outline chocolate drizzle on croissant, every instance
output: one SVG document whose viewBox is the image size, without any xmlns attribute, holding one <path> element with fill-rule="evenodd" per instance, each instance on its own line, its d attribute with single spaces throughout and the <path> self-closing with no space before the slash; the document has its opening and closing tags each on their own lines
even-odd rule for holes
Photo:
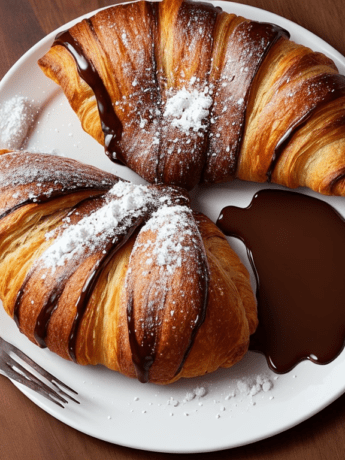
<svg viewBox="0 0 345 460">
<path fill-rule="evenodd" d="M 110 97 L 97 71 L 91 61 L 87 58 L 77 40 L 73 37 L 69 31 L 65 31 L 58 34 L 55 39 L 53 46 L 60 45 L 64 46 L 72 55 L 75 60 L 79 75 L 92 89 L 95 95 L 99 114 L 104 135 L 104 142 L 106 151 L 113 161 L 120 163 L 124 163 L 121 153 L 115 149 L 115 145 L 118 139 L 120 139 L 122 134 L 122 127 L 119 119 L 114 111 Z M 88 25 L 90 29 L 96 37 L 91 21 L 87 19 L 85 21 Z"/>
<path fill-rule="evenodd" d="M 191 317 L 186 324 L 190 323 L 191 331 L 187 340 L 181 348 L 180 361 L 176 363 L 177 367 L 174 376 L 179 374 L 188 356 L 198 331 L 205 319 L 208 299 L 209 276 L 207 259 L 202 241 L 198 234 L 196 225 L 190 219 L 186 210 L 180 209 L 178 217 L 172 208 L 168 219 L 169 223 L 163 235 L 166 241 L 161 241 L 162 247 L 156 255 L 157 259 L 170 259 L 168 263 L 170 267 L 168 271 L 160 270 L 159 278 L 148 279 L 148 283 L 141 296 L 141 308 L 143 312 L 141 318 L 143 329 L 141 334 L 136 332 L 138 324 L 135 320 L 135 304 L 136 276 L 129 276 L 127 283 L 128 292 L 127 309 L 127 316 L 129 339 L 131 346 L 133 362 L 135 366 L 138 378 L 142 382 L 149 382 L 149 371 L 155 360 L 159 341 L 160 326 L 164 319 L 164 308 L 165 298 L 169 289 L 169 271 L 173 270 L 174 265 L 179 266 L 184 258 L 183 251 L 189 252 L 186 257 L 195 259 L 195 271 L 198 275 L 198 286 L 190 287 L 198 290 L 198 297 L 189 305 L 187 315 Z M 187 251 L 183 248 L 174 255 L 175 249 L 171 248 L 169 250 L 173 249 L 172 254 L 164 254 L 164 247 L 172 244 L 171 238 L 174 227 L 179 229 L 180 234 L 178 245 L 183 241 L 188 241 Z M 142 230 L 142 232 L 150 232 L 153 227 L 161 226 L 167 216 L 161 214 L 159 210 Z M 142 263 L 145 264 L 145 251 L 142 251 Z M 158 302 L 153 311 L 152 305 Z"/>
<path fill-rule="evenodd" d="M 334 128 L 345 111 L 344 77 L 340 76 L 332 60 L 323 55 L 290 41 L 288 32 L 278 26 L 254 21 L 226 13 L 210 4 L 178 0 L 164 0 L 158 3 L 140 2 L 117 6 L 98 12 L 95 16 L 72 27 L 68 32 L 78 43 L 84 59 L 92 65 L 108 94 L 114 111 L 122 127 L 121 137 L 113 145 L 113 159 L 119 158 L 130 168 L 150 182 L 176 185 L 191 189 L 198 183 L 216 183 L 237 179 L 262 182 L 269 181 L 292 187 L 305 186 L 324 194 L 345 195 L 345 182 L 342 175 L 345 167 L 345 127 L 338 128 L 335 140 Z M 39 65 L 46 74 L 62 87 L 72 107 L 78 115 L 85 130 L 102 144 L 106 144 L 97 104 L 93 99 L 97 94 L 78 75 L 78 65 L 68 50 L 56 42 L 49 52 L 39 60 Z M 313 135 L 314 128 L 321 136 L 316 139 Z"/>
<path fill-rule="evenodd" d="M 69 339 L 69 350 L 71 358 L 76 362 L 77 362 L 75 350 L 76 345 L 78 325 L 83 315 L 96 284 L 104 269 L 114 256 L 121 248 L 143 224 L 144 220 L 148 217 L 144 215 L 137 218 L 127 227 L 125 233 L 119 236 L 118 237 L 116 242 L 109 243 L 109 249 L 104 249 L 104 256 L 96 263 L 93 271 L 84 285 L 79 298 L 78 299 L 76 306 L 77 313 L 74 320 Z"/>
<path fill-rule="evenodd" d="M 205 44 L 202 45 L 201 68 L 206 67 L 199 86 L 201 90 L 211 84 L 215 96 L 209 111 L 211 120 L 219 118 L 224 109 L 225 103 L 229 101 L 229 112 L 227 116 L 227 125 L 232 127 L 231 131 L 227 130 L 226 145 L 230 146 L 224 161 L 216 166 L 229 180 L 235 177 L 244 128 L 245 115 L 251 84 L 264 57 L 277 40 L 289 32 L 272 24 L 252 22 L 243 22 L 234 28 L 231 45 L 224 51 L 223 70 L 219 67 L 212 67 L 213 43 L 212 37 L 221 10 L 210 5 L 202 4 L 197 5 L 188 1 L 182 3 L 177 13 L 175 28 L 182 28 L 188 23 L 190 29 L 187 38 L 190 47 L 199 28 L 203 29 Z M 72 54 L 80 77 L 92 88 L 96 99 L 104 137 L 104 143 L 107 154 L 114 161 L 119 161 L 126 164 L 125 158 L 121 152 L 120 140 L 123 132 L 120 121 L 114 111 L 112 102 L 101 77 L 82 47 L 69 31 L 58 34 L 52 46 L 62 45 Z M 171 133 L 162 111 L 158 110 L 156 115 L 159 150 L 155 175 L 157 183 L 170 183 L 166 176 L 165 170 L 169 168 L 166 154 L 171 148 Z M 210 168 L 215 175 L 212 152 L 219 150 L 225 134 L 217 135 L 211 124 L 209 128 L 209 135 L 204 137 L 199 133 L 194 145 L 193 153 L 204 157 L 202 163 L 206 168 L 203 174 L 207 182 Z M 154 17 L 153 28 L 158 30 L 152 36 L 161 35 L 158 6 L 147 3 L 148 13 Z M 238 79 L 235 74 L 243 71 L 243 59 L 249 48 L 256 49 L 245 71 L 245 77 Z M 168 79 L 163 76 L 163 70 L 156 70 L 158 76 L 157 87 L 159 91 L 166 91 L 169 87 Z M 91 19 L 85 19 L 85 25 L 101 48 L 102 46 Z M 229 80 L 224 74 L 229 61 L 233 75 Z M 162 95 L 158 93 L 157 103 L 162 104 Z M 227 81 L 225 87 L 223 79 Z M 234 105 L 231 101 L 238 101 Z M 154 48 L 154 54 L 158 53 Z M 191 176 L 189 180 L 194 180 Z"/>
<path fill-rule="evenodd" d="M 108 190 L 117 182 L 117 178 L 96 168 L 84 166 L 82 176 L 80 172 L 80 164 L 74 160 L 50 155 L 39 155 L 25 152 L 14 152 L 10 154 L 5 154 L 0 157 L 1 171 L 0 193 L 2 197 L 0 204 L 0 220 L 19 208 L 31 203 L 42 203 L 77 192 L 88 192 L 84 196 L 97 195 Z"/>
<path fill-rule="evenodd" d="M 244 131 L 247 107 L 250 93 L 254 79 L 262 63 L 270 49 L 281 39 L 290 37 L 286 30 L 272 24 L 249 21 L 240 22 L 240 18 L 232 19 L 230 14 L 224 21 L 226 39 L 218 45 L 215 56 L 219 60 L 213 69 L 211 76 L 214 83 L 214 90 L 213 103 L 210 114 L 211 118 L 211 124 L 209 130 L 209 141 L 207 155 L 207 161 L 203 172 L 202 181 L 210 183 L 232 180 L 236 177 L 238 162 L 241 150 Z"/>
<path fill-rule="evenodd" d="M 268 169 L 266 173 L 267 181 L 271 182 L 273 173 L 282 153 L 291 140 L 294 134 L 301 126 L 306 124 L 308 120 L 316 111 L 321 109 L 331 102 L 345 96 L 345 79 L 342 75 L 335 74 L 314 77 L 312 80 L 308 82 L 308 87 L 303 91 L 314 92 L 313 99 L 309 100 L 311 105 L 306 104 L 298 119 L 293 121 L 293 123 L 277 143 Z"/>
<path fill-rule="evenodd" d="M 255 330 L 257 322 L 255 299 L 250 286 L 249 275 L 219 230 L 206 217 L 192 212 L 186 192 L 180 189 L 163 186 L 136 186 L 92 167 L 64 158 L 47 155 L 10 152 L 0 156 L 0 194 L 3 216 L 0 220 L 0 295 L 5 309 L 16 321 L 21 331 L 32 341 L 80 364 L 101 364 L 144 382 L 169 383 L 183 376 L 189 377 L 210 372 L 220 366 L 229 367 L 240 359 L 248 348 L 250 334 Z"/>
</svg>

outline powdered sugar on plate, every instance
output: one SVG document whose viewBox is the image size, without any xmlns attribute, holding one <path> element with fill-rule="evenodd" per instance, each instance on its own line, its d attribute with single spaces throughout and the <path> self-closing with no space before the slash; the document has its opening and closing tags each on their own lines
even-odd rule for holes
<svg viewBox="0 0 345 460">
<path fill-rule="evenodd" d="M 205 381 L 194 387 L 188 384 L 189 389 L 180 387 L 181 383 L 175 387 L 172 387 L 170 392 L 164 391 L 157 390 L 155 395 L 157 399 L 157 403 L 152 399 L 148 406 L 143 404 L 143 400 L 136 395 L 128 404 L 131 413 L 144 413 L 147 417 L 157 404 L 161 410 L 165 411 L 167 416 L 186 417 L 192 417 L 205 411 L 213 415 L 214 420 L 223 419 L 224 417 L 231 418 L 239 411 L 244 412 L 256 410 L 262 400 L 274 401 L 274 381 L 278 379 L 278 376 L 273 377 L 271 374 L 263 372 L 242 377 L 230 378 L 228 386 L 220 391 L 217 385 L 210 376 L 206 377 Z M 165 402 L 161 403 L 164 396 L 168 396 Z"/>
<path fill-rule="evenodd" d="M 14 96 L 14 97 L 4 102 L 0 107 L 0 148 L 17 149 L 21 148 L 30 128 L 34 121 L 38 111 L 33 102 L 28 99 L 28 98 L 20 96 Z"/>
</svg>

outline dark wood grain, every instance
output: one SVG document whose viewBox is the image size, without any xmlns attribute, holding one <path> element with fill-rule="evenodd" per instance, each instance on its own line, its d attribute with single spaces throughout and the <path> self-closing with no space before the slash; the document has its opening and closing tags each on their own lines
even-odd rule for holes
<svg viewBox="0 0 345 460">
<path fill-rule="evenodd" d="M 173 459 L 177 456 L 139 451 L 107 443 L 82 434 L 58 421 L 37 407 L 16 389 L 8 380 L 0 375 L 0 460 L 111 460 L 149 460 Z M 317 415 L 290 430 L 260 442 L 239 448 L 215 453 L 199 454 L 196 458 L 203 460 L 245 460 L 249 459 L 266 460 L 276 459 L 283 460 L 343 460 L 345 456 L 345 394 Z M 93 10 L 117 2 L 106 0 L 0 0 L 0 78 L 4 75 L 20 56 L 39 40 L 53 30 L 74 18 Z M 237 0 L 241 3 L 262 8 L 280 15 L 297 23 L 324 39 L 345 56 L 344 0 L 290 0 L 286 1 L 268 0 Z M 193 456 L 179 455 L 183 459 Z"/>
</svg>

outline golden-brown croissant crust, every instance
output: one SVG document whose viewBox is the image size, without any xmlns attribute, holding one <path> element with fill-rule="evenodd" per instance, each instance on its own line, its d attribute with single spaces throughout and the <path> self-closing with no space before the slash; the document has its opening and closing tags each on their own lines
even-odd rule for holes
<svg viewBox="0 0 345 460">
<path fill-rule="evenodd" d="M 105 146 L 108 156 L 114 161 L 122 162 L 150 182 L 181 186 L 190 189 L 199 182 L 210 183 L 224 182 L 237 178 L 260 182 L 271 181 L 290 187 L 306 186 L 323 194 L 345 195 L 345 77 L 340 76 L 333 61 L 324 55 L 290 41 L 288 32 L 273 24 L 261 23 L 226 13 L 210 4 L 179 0 L 164 0 L 158 3 L 140 2 L 110 7 L 77 24 L 57 37 L 51 49 L 38 62 L 45 74 L 61 86 L 85 131 Z"/>
<path fill-rule="evenodd" d="M 0 155 L 0 296 L 7 313 L 14 318 L 21 332 L 40 347 L 47 347 L 64 358 L 82 364 L 101 364 L 144 382 L 169 383 L 181 377 L 192 377 L 211 372 L 220 367 L 230 367 L 246 353 L 250 336 L 257 327 L 256 304 L 247 271 L 218 228 L 206 217 L 191 210 L 186 192 L 179 188 L 160 185 L 138 186 L 71 159 L 49 155 L 8 152 Z"/>
</svg>

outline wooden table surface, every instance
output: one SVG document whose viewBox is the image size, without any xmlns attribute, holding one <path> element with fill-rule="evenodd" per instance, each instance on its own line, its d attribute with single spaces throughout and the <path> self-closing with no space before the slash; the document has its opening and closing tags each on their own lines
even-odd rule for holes
<svg viewBox="0 0 345 460">
<path fill-rule="evenodd" d="M 110 444 L 90 437 L 71 428 L 58 421 L 36 406 L 22 394 L 5 378 L 0 375 L 0 459 L 5 460 L 47 460 L 56 459 L 77 460 L 106 460 L 110 459 L 125 460 L 158 460 L 172 458 L 174 455 L 146 452 Z M 282 460 L 343 460 L 345 456 L 345 394 L 331 405 L 307 421 L 283 433 L 257 443 L 235 449 L 212 453 L 196 455 L 198 459 L 222 459 L 243 460 L 247 459 Z M 0 79 L 12 65 L 32 46 L 47 34 L 67 22 L 83 14 L 117 2 L 110 0 L 0 0 Z M 276 13 L 301 25 L 325 40 L 345 56 L 345 37 L 343 0 L 236 0 L 240 3 L 255 6 Z M 179 455 L 183 458 L 192 457 L 187 455 Z"/>
</svg>

